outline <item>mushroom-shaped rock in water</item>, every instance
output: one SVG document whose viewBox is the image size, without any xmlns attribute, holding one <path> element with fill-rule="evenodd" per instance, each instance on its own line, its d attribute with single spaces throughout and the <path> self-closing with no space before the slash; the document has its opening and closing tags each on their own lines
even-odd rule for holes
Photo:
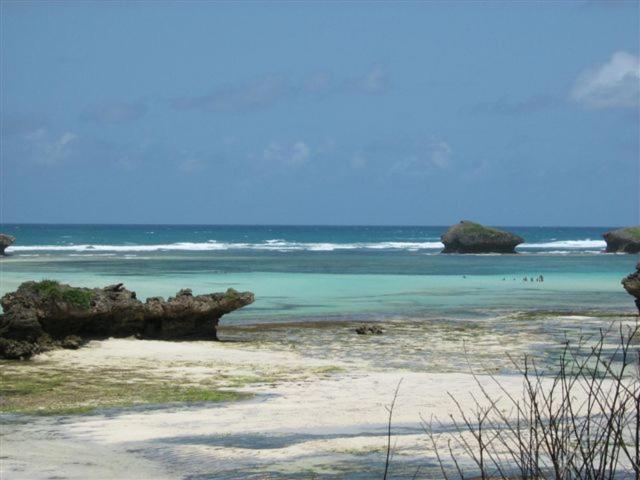
<svg viewBox="0 0 640 480">
<path fill-rule="evenodd" d="M 520 236 L 504 231 L 484 226 L 480 224 L 468 221 L 463 221 L 451 227 L 441 238 L 444 245 L 443 253 L 515 253 L 515 247 L 525 241 Z"/>
<path fill-rule="evenodd" d="M 5 249 L 11 245 L 15 242 L 15 237 L 8 235 L 0 233 L 0 255 L 5 255 Z"/>
<path fill-rule="evenodd" d="M 252 303 L 255 296 L 250 292 L 240 292 L 230 289 L 223 293 L 214 293 L 194 296 L 190 290 L 181 290 L 176 296 L 166 301 L 158 297 L 148 298 L 145 304 L 137 299 L 135 292 L 129 291 L 121 284 L 111 285 L 104 288 L 76 288 L 49 279 L 38 282 L 25 282 L 14 292 L 6 294 L 0 301 L 4 311 L 0 318 L 0 358 L 28 358 L 32 355 L 58 347 L 77 348 L 83 339 L 134 336 L 141 338 L 170 339 L 217 339 L 217 326 L 221 316 Z"/>
<path fill-rule="evenodd" d="M 635 303 L 640 315 L 640 261 L 636 266 L 636 271 L 632 273 L 623 279 L 621 283 L 626 291 L 635 298 Z"/>
<path fill-rule="evenodd" d="M 604 233 L 603 236 L 607 244 L 606 252 L 615 253 L 640 253 L 640 226 L 635 226 L 633 227 L 621 228 Z"/>
</svg>

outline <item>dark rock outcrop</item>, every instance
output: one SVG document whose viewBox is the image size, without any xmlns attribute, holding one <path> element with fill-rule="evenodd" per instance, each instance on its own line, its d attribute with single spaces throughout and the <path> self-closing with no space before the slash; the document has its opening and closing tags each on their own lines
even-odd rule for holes
<svg viewBox="0 0 640 480">
<path fill-rule="evenodd" d="M 504 231 L 484 226 L 480 224 L 468 221 L 463 221 L 453 226 L 444 234 L 441 237 L 444 247 L 442 253 L 515 253 L 515 247 L 524 241 L 520 236 Z"/>
<path fill-rule="evenodd" d="M 606 252 L 613 253 L 640 253 L 640 226 L 622 228 L 604 233 L 603 236 L 607 244 Z"/>
<path fill-rule="evenodd" d="M 59 347 L 68 348 L 78 348 L 84 339 L 135 336 L 139 338 L 170 339 L 217 339 L 217 325 L 221 316 L 254 302 L 254 297 L 251 292 L 238 292 L 230 288 L 224 293 L 216 293 L 194 296 L 190 289 L 182 290 L 166 301 L 159 297 L 150 298 L 144 303 L 137 299 L 135 293 L 124 288 L 122 284 L 111 285 L 104 288 L 76 288 L 50 280 L 38 282 L 25 282 L 14 292 L 6 294 L 0 301 L 5 313 L 0 316 L 0 358 L 28 358 L 34 354 Z"/>
<path fill-rule="evenodd" d="M 623 279 L 621 283 L 626 291 L 635 298 L 635 303 L 640 315 L 640 261 L 636 266 L 636 271 L 632 273 Z"/>
<path fill-rule="evenodd" d="M 383 334 L 383 330 L 378 326 L 376 325 L 372 325 L 362 324 L 355 329 L 355 332 L 360 335 L 379 335 Z"/>
<path fill-rule="evenodd" d="M 5 253 L 5 249 L 11 245 L 15 242 L 15 237 L 8 235 L 0 233 L 0 255 L 4 255 Z"/>
</svg>

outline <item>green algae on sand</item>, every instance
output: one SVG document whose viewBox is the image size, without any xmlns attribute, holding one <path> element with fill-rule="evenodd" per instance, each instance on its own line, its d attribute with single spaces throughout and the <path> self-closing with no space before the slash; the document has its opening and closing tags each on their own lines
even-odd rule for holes
<svg viewBox="0 0 640 480">
<path fill-rule="evenodd" d="M 65 369 L 46 366 L 48 368 L 20 368 L 26 366 L 3 361 L 0 365 L 0 413 L 14 413 L 48 415 L 77 414 L 87 413 L 104 408 L 123 408 L 140 405 L 186 404 L 204 402 L 221 402 L 241 400 L 253 396 L 248 393 L 220 388 L 211 382 L 202 382 L 198 384 L 181 383 L 173 379 L 161 378 L 132 370 L 110 368 L 87 370 L 76 368 Z"/>
</svg>

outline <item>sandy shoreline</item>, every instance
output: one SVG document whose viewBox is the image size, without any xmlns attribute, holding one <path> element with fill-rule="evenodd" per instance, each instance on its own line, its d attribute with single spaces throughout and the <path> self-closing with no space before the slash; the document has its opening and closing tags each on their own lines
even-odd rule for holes
<svg viewBox="0 0 640 480">
<path fill-rule="evenodd" d="M 241 478 L 245 474 L 267 479 L 272 474 L 294 479 L 311 471 L 330 476 L 349 471 L 374 473 L 381 467 L 386 439 L 386 408 L 398 383 L 402 381 L 393 420 L 398 464 L 428 463 L 433 460 L 420 421 L 433 416 L 445 420 L 454 407 L 448 393 L 466 405 L 471 405 L 470 391 L 477 391 L 476 381 L 471 374 L 360 370 L 339 371 L 339 363 L 306 358 L 299 352 L 254 351 L 225 343 L 139 341 L 128 339 L 95 341 L 79 351 L 57 351 L 38 357 L 34 363 L 80 366 L 87 369 L 111 364 L 161 372 L 179 382 L 196 382 L 206 376 L 229 372 L 241 375 L 267 371 L 278 372 L 282 375 L 270 383 L 251 383 L 238 389 L 255 395 L 253 399 L 219 404 L 107 410 L 97 414 L 61 417 L 28 417 L 5 416 L 3 443 L 3 478 L 200 478 Z M 518 376 L 503 375 L 497 378 L 508 390 L 518 393 L 522 385 Z M 479 377 L 490 391 L 499 393 L 495 384 L 489 377 Z"/>
<path fill-rule="evenodd" d="M 444 445 L 452 428 L 450 414 L 456 414 L 455 398 L 465 412 L 473 411 L 483 388 L 492 398 L 505 397 L 502 388 L 519 399 L 523 390 L 523 377 L 503 368 L 509 354 L 516 358 L 532 351 L 549 366 L 556 362 L 559 345 L 538 326 L 553 321 L 545 315 L 535 319 L 509 319 L 510 330 L 488 326 L 435 323 L 386 325 L 385 335 L 361 336 L 344 326 L 327 329 L 297 329 L 293 325 L 221 342 L 199 341 L 169 342 L 128 338 L 92 341 L 79 350 L 56 350 L 35 357 L 29 362 L 1 362 L 2 379 L 12 381 L 19 376 L 28 388 L 37 378 L 39 390 L 32 405 L 62 397 L 64 403 L 82 399 L 81 407 L 99 407 L 89 414 L 60 414 L 56 404 L 49 405 L 51 416 L 2 413 L 2 479 L 215 479 L 381 478 L 387 445 L 387 407 L 400 383 L 393 419 L 393 478 L 412 478 L 420 467 L 420 478 L 442 478 L 429 436 L 424 431 L 423 420 L 438 419 L 434 440 Z M 593 329 L 610 325 L 610 318 L 571 315 L 556 318 L 556 336 L 578 324 Z M 217 393 L 218 397 L 168 397 L 156 395 L 174 387 Z M 110 404 L 108 394 L 112 400 L 127 394 L 127 402 Z M 48 387 L 48 378 L 61 378 L 65 382 Z M 631 319 L 620 317 L 620 325 L 629 325 Z M 465 455 L 459 447 L 455 451 L 464 460 Z"/>
</svg>

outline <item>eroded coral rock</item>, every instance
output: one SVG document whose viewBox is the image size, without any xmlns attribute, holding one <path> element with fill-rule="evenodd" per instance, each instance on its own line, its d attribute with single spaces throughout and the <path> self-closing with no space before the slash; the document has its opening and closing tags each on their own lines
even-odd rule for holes
<svg viewBox="0 0 640 480">
<path fill-rule="evenodd" d="M 635 298 L 635 303 L 640 315 L 640 261 L 636 266 L 636 271 L 632 273 L 623 279 L 621 283 L 626 291 Z"/>
<path fill-rule="evenodd" d="M 360 335 L 379 335 L 383 334 L 383 330 L 379 326 L 375 325 L 362 324 L 355 329 L 356 333 Z"/>
<path fill-rule="evenodd" d="M 15 242 L 15 237 L 8 235 L 0 233 L 0 255 L 4 255 L 5 253 L 5 249 L 11 245 Z"/>
<path fill-rule="evenodd" d="M 640 226 L 636 226 L 634 227 L 622 228 L 604 233 L 603 236 L 607 244 L 606 251 L 610 253 L 640 253 Z"/>
<path fill-rule="evenodd" d="M 0 319 L 0 356 L 6 358 L 27 358 L 34 354 L 57 347 L 78 348 L 86 338 L 98 338 L 135 336 L 139 338 L 172 339 L 192 338 L 217 339 L 217 326 L 221 316 L 254 302 L 254 295 L 250 292 L 240 292 L 230 289 L 223 293 L 215 293 L 195 296 L 187 289 L 179 291 L 177 295 L 165 301 L 159 297 L 151 297 L 144 303 L 137 299 L 135 292 L 129 291 L 121 284 L 92 289 L 71 287 L 51 280 L 44 280 L 40 282 L 24 282 L 15 292 L 9 293 L 0 299 L 4 312 Z"/>
<path fill-rule="evenodd" d="M 444 249 L 441 253 L 515 253 L 515 247 L 525 241 L 520 236 L 504 231 L 484 226 L 480 224 L 468 221 L 463 221 L 451 227 L 441 238 L 444 245 Z"/>
</svg>

